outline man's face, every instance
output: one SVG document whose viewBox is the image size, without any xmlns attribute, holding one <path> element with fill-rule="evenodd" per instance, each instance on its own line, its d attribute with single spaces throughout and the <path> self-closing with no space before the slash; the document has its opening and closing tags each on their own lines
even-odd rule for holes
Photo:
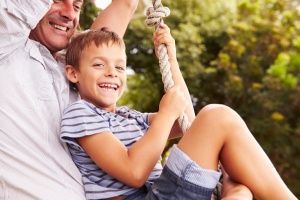
<svg viewBox="0 0 300 200">
<path fill-rule="evenodd" d="M 34 40 L 39 42 L 48 48 L 51 53 L 53 54 L 67 47 L 69 43 L 70 38 L 73 34 L 77 27 L 79 22 L 80 9 L 83 3 L 83 0 L 55 0 L 50 9 L 31 32 L 29 37 Z"/>
</svg>

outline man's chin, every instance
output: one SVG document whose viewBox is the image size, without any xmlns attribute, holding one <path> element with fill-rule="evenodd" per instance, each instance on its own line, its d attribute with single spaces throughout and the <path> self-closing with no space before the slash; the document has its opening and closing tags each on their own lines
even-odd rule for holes
<svg viewBox="0 0 300 200">
<path fill-rule="evenodd" d="M 69 39 L 68 41 L 63 41 L 59 42 L 57 41 L 53 43 L 52 42 L 52 46 L 47 47 L 52 54 L 53 54 L 64 49 L 66 49 L 69 43 Z"/>
</svg>

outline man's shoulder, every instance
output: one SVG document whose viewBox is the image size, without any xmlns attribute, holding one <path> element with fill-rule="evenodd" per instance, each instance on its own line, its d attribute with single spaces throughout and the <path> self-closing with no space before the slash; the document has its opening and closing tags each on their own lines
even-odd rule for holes
<svg viewBox="0 0 300 200">
<path fill-rule="evenodd" d="M 63 49 L 62 51 L 57 52 L 54 57 L 57 62 L 64 66 L 66 63 L 65 57 L 66 53 Z"/>
</svg>

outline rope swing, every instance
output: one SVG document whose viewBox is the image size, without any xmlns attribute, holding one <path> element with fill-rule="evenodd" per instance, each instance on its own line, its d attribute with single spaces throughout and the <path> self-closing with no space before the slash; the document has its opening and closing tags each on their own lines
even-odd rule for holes
<svg viewBox="0 0 300 200">
<path fill-rule="evenodd" d="M 159 25 L 164 22 L 163 21 L 162 17 L 167 17 L 170 13 L 169 7 L 165 7 L 161 4 L 161 0 L 152 0 L 153 7 L 151 7 L 147 8 L 146 12 L 147 18 L 145 21 L 148 27 L 155 27 L 155 31 L 160 29 Z M 172 74 L 170 68 L 170 64 L 168 60 L 168 58 L 167 49 L 165 44 L 162 44 L 158 46 L 158 55 L 160 70 L 162 76 L 162 80 L 164 85 L 164 90 L 166 91 L 174 85 L 174 82 L 172 78 Z M 187 115 L 183 112 L 180 117 L 178 119 L 179 124 L 184 134 L 187 131 L 190 126 Z M 222 186 L 223 185 L 219 182 L 216 187 L 211 196 L 211 200 L 217 200 L 221 199 Z"/>
<path fill-rule="evenodd" d="M 159 26 L 163 21 L 162 17 L 167 17 L 170 13 L 170 11 L 168 7 L 163 7 L 160 0 L 152 0 L 153 6 L 154 7 L 149 7 L 146 11 L 147 18 L 145 21 L 148 27 L 155 27 L 156 31 L 160 29 Z M 162 80 L 164 85 L 164 90 L 166 91 L 174 85 L 174 82 L 172 78 L 172 74 L 170 68 L 170 64 L 168 60 L 168 56 L 167 49 L 165 44 L 162 44 L 158 46 L 158 54 L 160 70 L 162 76 Z M 187 131 L 190 126 L 187 115 L 183 112 L 178 119 L 179 124 L 184 134 Z"/>
</svg>

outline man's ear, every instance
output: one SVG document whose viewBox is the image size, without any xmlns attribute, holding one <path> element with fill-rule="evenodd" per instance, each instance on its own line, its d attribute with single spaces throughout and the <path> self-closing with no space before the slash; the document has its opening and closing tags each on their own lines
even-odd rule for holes
<svg viewBox="0 0 300 200">
<path fill-rule="evenodd" d="M 76 71 L 73 66 L 69 65 L 66 65 L 64 69 L 67 77 L 70 82 L 74 83 L 74 84 L 78 82 L 76 74 Z"/>
</svg>

